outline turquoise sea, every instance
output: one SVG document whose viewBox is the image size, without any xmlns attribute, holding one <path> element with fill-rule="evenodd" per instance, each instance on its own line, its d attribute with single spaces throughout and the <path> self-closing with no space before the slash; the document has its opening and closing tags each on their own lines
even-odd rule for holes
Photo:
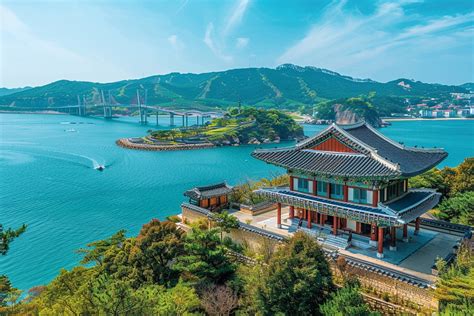
<svg viewBox="0 0 474 316">
<path fill-rule="evenodd" d="M 0 274 L 7 274 L 15 286 L 23 290 L 48 282 L 63 268 L 70 269 L 81 259 L 74 251 L 92 241 L 104 238 L 121 229 L 125 229 L 131 234 L 136 234 L 142 225 L 153 218 L 164 219 L 167 215 L 179 213 L 179 204 L 184 200 L 183 191 L 196 185 L 203 185 L 225 180 L 232 184 L 282 173 L 283 170 L 253 159 L 250 155 L 255 146 L 230 147 L 191 151 L 163 152 L 134 151 L 117 147 L 114 141 L 119 138 L 144 135 L 154 125 L 140 126 L 135 118 L 124 118 L 111 121 L 100 119 L 57 115 L 0 114 L 0 222 L 7 227 L 16 227 L 24 223 L 28 224 L 28 230 L 13 243 L 9 254 L 0 258 Z M 393 122 L 392 126 L 381 130 L 388 136 L 409 145 L 444 147 L 450 155 L 441 165 L 456 166 L 467 156 L 474 156 L 474 121 L 427 121 Z M 312 135 L 325 127 L 321 126 L 305 126 L 306 135 Z M 99 164 L 107 166 L 103 172 L 98 172 L 93 167 Z"/>
</svg>

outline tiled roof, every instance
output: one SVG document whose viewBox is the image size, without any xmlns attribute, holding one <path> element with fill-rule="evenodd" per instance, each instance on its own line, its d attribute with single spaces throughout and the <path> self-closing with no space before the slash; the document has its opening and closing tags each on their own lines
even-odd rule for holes
<svg viewBox="0 0 474 316">
<path fill-rule="evenodd" d="M 348 133 L 362 142 L 376 149 L 378 155 L 388 161 L 400 165 L 400 172 L 405 176 L 410 176 L 418 174 L 432 168 L 448 156 L 447 152 L 441 149 L 427 149 L 408 147 L 404 146 L 389 139 L 377 131 L 366 124 L 364 124 L 354 128 L 344 128 Z"/>
<path fill-rule="evenodd" d="M 207 186 L 196 187 L 185 192 L 184 195 L 193 199 L 198 200 L 203 199 L 207 199 L 212 197 L 225 195 L 230 193 L 232 191 L 232 187 L 228 185 L 224 182 L 216 184 Z"/>
<path fill-rule="evenodd" d="M 397 171 L 388 167 L 382 163 L 368 156 L 361 154 L 340 153 L 311 150 L 282 149 L 284 150 L 261 150 L 255 151 L 252 155 L 253 157 L 284 168 L 299 170 L 306 172 L 329 175 L 340 176 L 365 177 L 373 176 L 373 177 L 396 176 L 400 175 Z"/>
<path fill-rule="evenodd" d="M 320 133 L 290 148 L 256 150 L 252 153 L 253 157 L 284 168 L 298 170 L 315 174 L 354 177 L 371 177 L 375 178 L 386 177 L 390 178 L 412 176 L 423 172 L 433 167 L 448 156 L 443 149 L 425 149 L 405 147 L 389 139 L 367 124 L 363 122 L 355 125 L 332 125 Z M 312 148 L 332 137 L 336 138 L 341 143 L 355 151 L 355 153 L 314 150 Z"/>
</svg>

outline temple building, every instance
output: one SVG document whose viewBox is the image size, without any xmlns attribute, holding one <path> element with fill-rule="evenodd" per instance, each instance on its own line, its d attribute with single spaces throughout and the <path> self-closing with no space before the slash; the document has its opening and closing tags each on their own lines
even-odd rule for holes
<svg viewBox="0 0 474 316">
<path fill-rule="evenodd" d="M 441 195 L 430 189 L 408 189 L 408 179 L 431 169 L 448 156 L 443 149 L 407 147 L 386 137 L 365 122 L 351 125 L 339 125 L 333 124 L 318 134 L 301 142 L 290 148 L 260 149 L 253 152 L 252 156 L 268 163 L 285 168 L 290 176 L 290 186 L 283 188 L 267 188 L 256 191 L 270 201 L 278 204 L 276 224 L 282 226 L 282 206 L 289 206 L 289 219 L 299 218 L 309 230 L 315 226 L 330 227 L 334 236 L 344 233 L 356 234 L 366 240 L 368 245 L 377 247 L 377 257 L 383 258 L 384 241 L 387 234 L 390 251 L 397 251 L 397 230 L 401 228 L 404 241 L 408 241 L 408 224 L 415 225 L 414 235 L 418 233 L 420 228 L 420 216 L 434 207 L 439 201 Z"/>
<path fill-rule="evenodd" d="M 196 187 L 186 191 L 184 195 L 189 198 L 189 203 L 203 208 L 211 210 L 216 211 L 228 205 L 228 195 L 231 193 L 233 188 L 224 182 L 206 186 Z"/>
</svg>

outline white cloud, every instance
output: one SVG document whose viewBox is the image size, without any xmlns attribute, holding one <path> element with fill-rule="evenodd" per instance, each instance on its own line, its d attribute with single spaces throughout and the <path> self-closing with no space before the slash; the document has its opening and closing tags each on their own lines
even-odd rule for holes
<svg viewBox="0 0 474 316">
<path fill-rule="evenodd" d="M 168 36 L 168 41 L 175 50 L 180 50 L 184 48 L 185 47 L 184 43 L 179 39 L 179 37 L 175 34 Z"/>
<path fill-rule="evenodd" d="M 248 44 L 249 42 L 249 38 L 242 37 L 238 37 L 240 38 L 237 38 L 236 43 L 236 48 L 241 49 L 245 48 Z"/>
<path fill-rule="evenodd" d="M 204 42 L 214 54 L 217 57 L 222 60 L 226 62 L 232 62 L 233 58 L 232 56 L 227 55 L 223 53 L 221 49 L 216 42 L 214 38 L 214 27 L 213 22 L 209 23 L 206 29 L 204 40 L 203 39 Z"/>
<path fill-rule="evenodd" d="M 468 28 L 474 16 L 473 12 L 462 15 L 446 16 L 435 19 L 420 19 L 420 16 L 407 13 L 404 6 L 415 1 L 384 2 L 379 4 L 372 15 L 364 15 L 357 11 L 348 11 L 345 7 L 346 1 L 340 1 L 327 6 L 320 21 L 312 26 L 306 35 L 288 48 L 277 59 L 277 64 L 292 63 L 322 66 L 339 72 L 351 74 L 356 69 L 358 74 L 370 75 L 376 73 L 380 74 L 384 70 L 384 66 L 407 65 L 414 60 L 414 56 L 433 55 L 433 50 L 442 49 L 448 39 L 455 47 L 457 38 L 461 37 L 459 30 Z"/>
<path fill-rule="evenodd" d="M 228 34 L 232 29 L 240 23 L 247 9 L 249 2 L 249 0 L 239 0 L 228 21 L 223 31 L 224 34 Z"/>
</svg>

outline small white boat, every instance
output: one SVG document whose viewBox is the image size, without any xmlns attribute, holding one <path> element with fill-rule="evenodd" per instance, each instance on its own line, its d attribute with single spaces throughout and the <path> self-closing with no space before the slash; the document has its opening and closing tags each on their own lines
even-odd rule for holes
<svg viewBox="0 0 474 316">
<path fill-rule="evenodd" d="M 73 129 L 68 129 L 64 131 L 68 132 L 77 132 L 77 130 Z"/>
</svg>

